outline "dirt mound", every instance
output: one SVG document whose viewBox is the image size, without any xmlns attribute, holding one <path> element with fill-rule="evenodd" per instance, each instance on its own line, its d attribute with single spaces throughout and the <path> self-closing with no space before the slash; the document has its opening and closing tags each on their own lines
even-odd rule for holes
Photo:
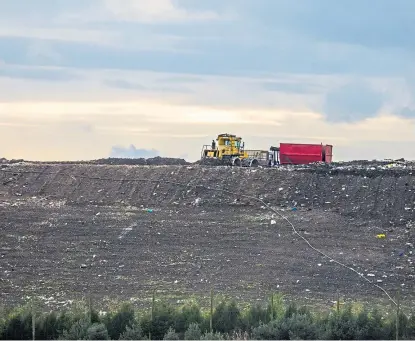
<svg viewBox="0 0 415 341">
<path fill-rule="evenodd" d="M 149 295 L 153 289 L 170 292 L 174 290 L 184 296 L 194 293 L 207 294 L 212 286 L 218 291 L 251 300 L 262 297 L 271 290 L 286 292 L 295 298 L 326 304 L 337 296 L 337 290 L 347 298 L 369 301 L 383 299 L 383 294 L 349 270 L 339 266 L 311 250 L 292 230 L 289 224 L 262 203 L 267 204 L 291 220 L 298 231 L 320 250 L 352 267 L 390 292 L 401 286 L 403 298 L 409 302 L 415 302 L 414 286 L 415 168 L 412 163 L 386 162 L 382 163 L 355 164 L 347 163 L 269 168 L 201 167 L 196 165 L 178 166 L 63 164 L 14 164 L 0 170 L 0 218 L 3 222 L 0 238 L 0 246 L 4 262 L 0 269 L 6 276 L 2 282 L 4 301 L 19 301 L 25 292 L 54 297 L 56 302 L 92 291 L 99 297 L 115 295 L 119 299 L 128 299 L 133 295 Z M 377 239 L 379 233 L 385 233 L 386 239 Z"/>
<path fill-rule="evenodd" d="M 155 158 L 111 158 L 94 160 L 90 162 L 91 164 L 112 165 L 185 165 L 190 164 L 186 160 L 178 158 L 153 157 Z"/>
<path fill-rule="evenodd" d="M 161 157 L 157 157 L 149 158 L 103 158 L 94 160 L 74 161 L 34 161 L 16 160 L 19 162 L 26 162 L 32 164 L 40 164 L 47 165 L 45 164 L 56 165 L 83 165 L 87 164 L 92 165 L 186 165 L 191 164 L 184 159 L 178 158 L 173 158 Z M 3 163 L 17 163 L 15 162 L 10 162 L 6 159 Z"/>
<path fill-rule="evenodd" d="M 24 162 L 24 160 L 22 159 L 15 159 L 9 160 L 5 158 L 0 158 L 0 164 L 12 164 Z"/>
</svg>

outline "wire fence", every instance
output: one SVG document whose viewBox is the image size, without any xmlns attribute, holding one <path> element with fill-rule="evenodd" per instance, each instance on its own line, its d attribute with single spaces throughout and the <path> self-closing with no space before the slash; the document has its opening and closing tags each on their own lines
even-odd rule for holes
<svg viewBox="0 0 415 341">
<path fill-rule="evenodd" d="M 401 312 L 398 296 L 396 310 L 390 315 L 366 307 L 347 305 L 338 297 L 332 308 L 325 312 L 314 312 L 308 309 L 285 301 L 283 295 L 271 293 L 262 304 L 253 304 L 242 307 L 233 300 L 226 300 L 211 290 L 208 298 L 209 304 L 202 309 L 197 301 L 188 300 L 178 307 L 171 306 L 153 292 L 149 307 L 136 309 L 130 303 L 114 306 L 108 311 L 97 310 L 97 302 L 91 296 L 87 296 L 82 305 L 77 305 L 68 311 L 42 312 L 34 298 L 26 309 L 20 309 L 2 317 L 0 313 L 0 339 L 50 339 L 174 339 L 234 339 L 238 340 L 255 339 L 391 339 L 403 339 L 415 337 L 415 315 L 409 316 Z"/>
</svg>

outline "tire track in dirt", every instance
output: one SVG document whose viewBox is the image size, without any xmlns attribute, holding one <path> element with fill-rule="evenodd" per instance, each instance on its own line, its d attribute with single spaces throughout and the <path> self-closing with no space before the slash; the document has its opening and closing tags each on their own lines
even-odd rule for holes
<svg viewBox="0 0 415 341">
<path fill-rule="evenodd" d="M 25 190 L 26 195 L 38 195 L 42 193 L 64 199 L 72 199 L 78 202 L 95 201 L 105 194 L 97 191 L 103 188 L 107 195 L 108 204 L 128 199 L 131 204 L 147 202 L 160 205 L 169 205 L 173 200 L 182 200 L 195 196 L 193 189 L 189 194 L 185 188 L 174 190 L 175 185 L 170 183 L 170 189 L 164 190 L 165 194 L 155 197 L 151 195 L 159 184 L 157 180 L 170 180 L 172 171 L 177 172 L 174 176 L 175 181 L 191 184 L 204 184 L 212 187 L 216 186 L 228 190 L 244 189 L 240 193 L 249 193 L 255 196 L 262 195 L 273 204 L 289 206 L 296 202 L 312 208 L 336 209 L 341 214 L 370 218 L 375 215 L 388 222 L 392 219 L 394 224 L 405 224 L 409 220 L 415 220 L 415 211 L 412 203 L 415 191 L 413 176 L 397 178 L 383 176 L 382 180 L 374 177 L 365 179 L 359 175 L 341 174 L 333 175 L 318 173 L 307 173 L 270 169 L 259 169 L 254 174 L 248 169 L 226 169 L 206 168 L 193 166 L 187 170 L 187 166 L 159 167 L 131 167 L 125 174 L 125 181 L 120 183 L 108 181 L 104 184 L 99 180 L 81 178 L 87 173 L 103 180 L 120 177 L 123 166 L 73 166 L 69 168 L 58 165 L 46 166 L 52 174 L 45 173 L 45 166 L 24 165 L 26 166 L 12 166 L 16 170 L 33 170 L 41 173 L 37 181 L 32 179 L 30 174 L 25 174 L 13 182 L 2 186 L 10 191 Z M 152 181 L 151 188 L 141 181 L 134 185 L 134 179 L 126 179 L 131 176 Z M 212 194 L 205 191 L 198 191 L 207 202 L 212 201 Z M 140 197 L 125 195 L 134 186 Z M 71 172 L 76 181 L 68 176 L 62 176 L 66 172 Z M 223 201 L 226 196 L 217 194 L 216 198 Z M 406 203 L 413 206 L 410 210 L 405 208 Z M 2 177 L 6 179 L 6 173 L 2 171 Z M 278 187 L 283 187 L 284 191 L 279 191 Z M 332 202 L 328 207 L 324 202 Z M 342 191 L 341 182 L 345 187 Z M 24 188 L 26 182 L 30 185 Z M 39 180 L 46 178 L 43 183 Z"/>
<path fill-rule="evenodd" d="M 170 184 L 170 186 L 165 195 L 164 198 L 168 205 L 172 205 L 174 203 L 178 201 L 180 201 L 180 197 L 183 191 L 183 188 L 179 186 L 175 186 L 174 184 Z M 185 179 L 186 177 L 185 172 L 185 168 L 180 167 L 180 168 L 174 170 L 169 174 L 172 176 L 171 179 L 175 180 L 173 181 L 177 181 L 177 179 Z"/>
</svg>

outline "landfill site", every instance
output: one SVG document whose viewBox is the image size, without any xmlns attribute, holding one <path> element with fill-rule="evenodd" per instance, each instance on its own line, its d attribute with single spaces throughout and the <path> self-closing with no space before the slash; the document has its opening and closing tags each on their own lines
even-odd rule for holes
<svg viewBox="0 0 415 341">
<path fill-rule="evenodd" d="M 150 302 L 152 293 L 177 301 L 190 296 L 208 297 L 211 289 L 217 294 L 226 295 L 244 302 L 263 301 L 271 293 L 281 293 L 298 303 L 330 307 L 338 297 L 345 301 L 386 304 L 395 300 L 398 291 L 403 305 L 408 306 L 415 304 L 414 276 L 415 248 L 415 163 L 403 160 L 318 163 L 272 167 L 235 167 L 207 166 L 176 159 L 155 158 L 147 160 L 107 159 L 85 162 L 36 162 L 2 159 L 0 166 L 0 300 L 7 305 L 22 303 L 34 296 L 50 307 L 65 307 L 77 300 L 90 296 L 98 302 L 108 300 Z"/>
</svg>

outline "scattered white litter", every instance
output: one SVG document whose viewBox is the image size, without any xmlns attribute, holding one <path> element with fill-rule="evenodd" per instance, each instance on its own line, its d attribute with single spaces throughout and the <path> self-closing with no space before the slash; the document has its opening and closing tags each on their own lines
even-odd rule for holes
<svg viewBox="0 0 415 341">
<path fill-rule="evenodd" d="M 123 228 L 123 230 L 119 236 L 118 239 L 122 239 L 123 238 L 131 231 L 132 231 L 132 227 L 126 227 L 128 228 Z"/>
</svg>

